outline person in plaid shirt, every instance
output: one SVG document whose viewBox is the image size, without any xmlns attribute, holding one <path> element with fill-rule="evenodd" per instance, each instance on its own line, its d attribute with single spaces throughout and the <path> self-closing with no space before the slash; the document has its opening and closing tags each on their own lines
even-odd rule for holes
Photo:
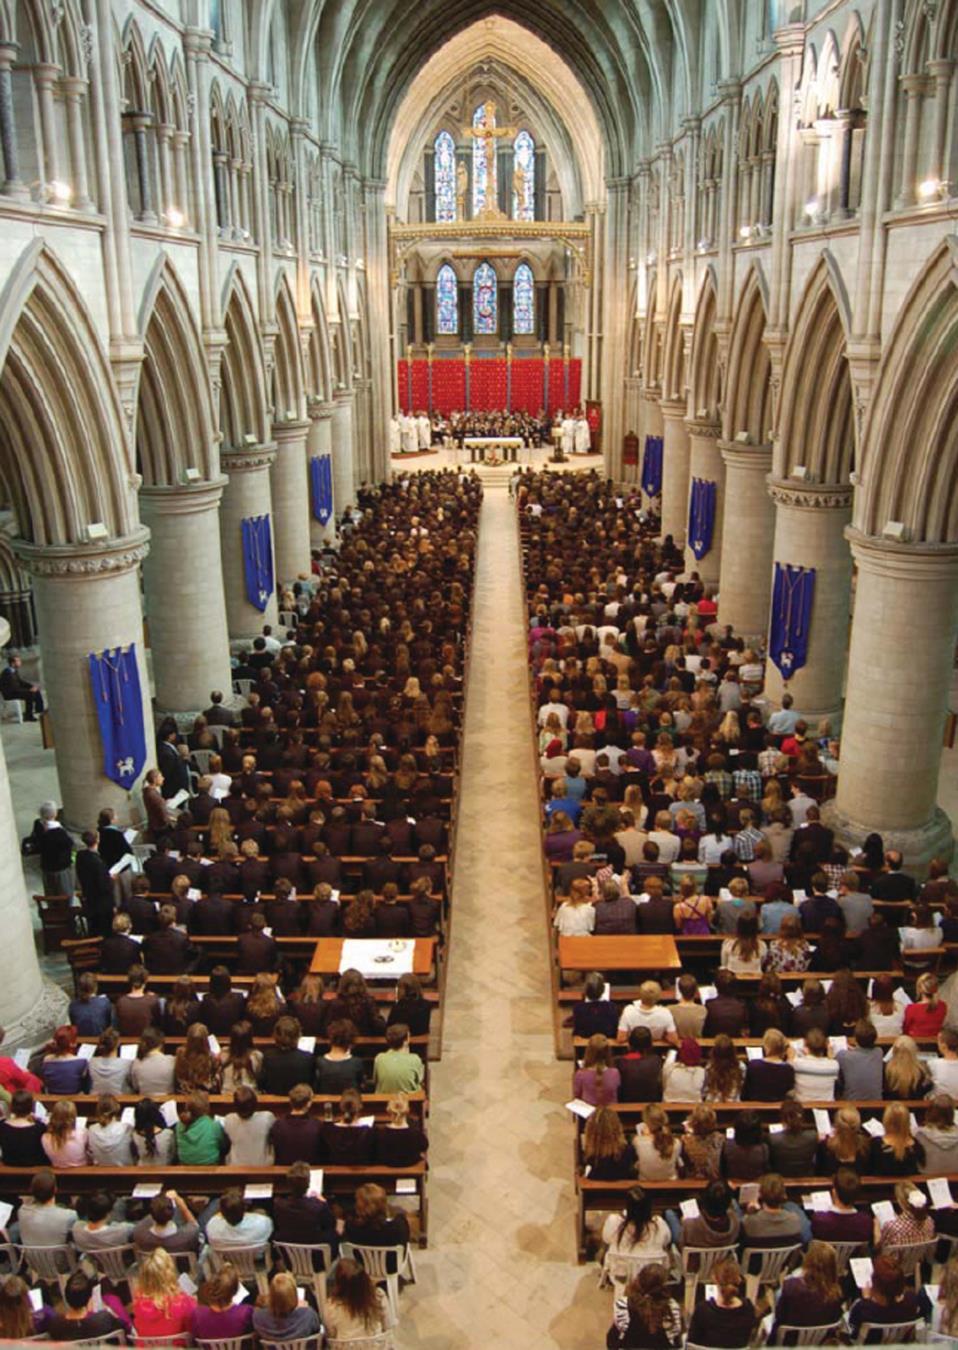
<svg viewBox="0 0 958 1350">
<path fill-rule="evenodd" d="M 767 778 L 774 776 L 778 770 L 779 763 L 783 758 L 777 747 L 776 739 L 772 734 L 766 733 L 766 748 L 758 754 L 758 767 L 762 777 Z"/>
<path fill-rule="evenodd" d="M 743 808 L 740 813 L 740 828 L 734 837 L 733 845 L 736 856 L 740 861 L 751 862 L 755 859 L 755 846 L 763 840 L 763 835 L 755 826 L 753 812 L 747 808 Z"/>
<path fill-rule="evenodd" d="M 715 784 L 723 801 L 727 801 L 732 796 L 733 784 L 732 774 L 727 770 L 725 756 L 714 752 L 707 758 L 707 770 L 704 776 L 705 782 Z"/>
<path fill-rule="evenodd" d="M 738 758 L 736 767 L 733 772 L 734 794 L 737 798 L 760 803 L 763 793 L 763 784 L 762 775 L 756 767 L 756 760 L 753 754 L 741 753 Z"/>
</svg>

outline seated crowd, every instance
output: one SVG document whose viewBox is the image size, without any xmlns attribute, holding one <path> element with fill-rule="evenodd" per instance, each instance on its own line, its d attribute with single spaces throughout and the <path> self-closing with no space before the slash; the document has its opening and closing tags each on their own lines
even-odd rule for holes
<svg viewBox="0 0 958 1350">
<path fill-rule="evenodd" d="M 542 781 L 544 857 L 554 885 L 553 927 L 559 938 L 672 934 L 681 954 L 681 971 L 628 988 L 628 973 L 562 971 L 556 951 L 556 987 L 575 1040 L 574 1100 L 580 1199 L 580 1249 L 594 1244 L 617 1297 L 607 1345 L 642 1347 L 814 1343 L 841 1335 L 878 1341 L 882 1326 L 927 1323 L 948 1334 L 958 1333 L 958 1262 L 945 1264 L 933 1309 L 914 1272 L 947 1260 L 958 1228 L 946 1177 L 958 1173 L 958 1039 L 936 979 L 943 946 L 958 939 L 958 889 L 942 860 L 921 884 L 876 834 L 850 854 L 822 819 L 821 802 L 833 794 L 841 750 L 827 722 L 811 727 L 786 694 L 777 712 L 763 699 L 764 661 L 717 620 L 717 605 L 670 537 L 659 539 L 637 489 L 629 493 L 593 475 L 523 474 L 516 485 L 529 615 L 528 648 Z M 594 1201 L 608 1216 L 591 1237 L 583 1226 Z M 762 1260 L 767 1248 L 786 1248 L 779 1261 Z M 852 1253 L 869 1259 L 868 1268 L 848 1266 Z M 868 1191 L 895 1195 L 869 1206 Z M 830 1328 L 807 1340 L 806 1328 Z"/>
<path fill-rule="evenodd" d="M 363 1248 L 401 1248 L 401 1272 L 412 1278 L 410 1220 L 366 1174 L 420 1173 L 427 1153 L 425 1044 L 436 999 L 412 973 L 380 993 L 354 969 L 327 978 L 309 973 L 310 939 L 441 937 L 454 813 L 462 689 L 481 487 L 474 478 L 444 472 L 421 474 L 366 491 L 342 526 L 342 541 L 281 599 L 292 621 L 284 642 L 265 629 L 233 671 L 246 700 L 236 713 L 217 692 L 187 737 L 170 721 L 159 727 L 157 763 L 144 788 L 145 838 L 155 846 L 139 873 L 122 865 L 131 847 L 109 810 L 85 836 L 75 864 L 84 924 L 98 945 L 77 979 L 67 1025 L 27 1064 L 0 1057 L 0 1158 L 4 1167 L 31 1169 L 30 1196 L 14 1207 L 8 1237 L 23 1248 L 23 1268 L 0 1287 L 0 1337 L 45 1333 L 53 1339 L 96 1340 L 116 1332 L 189 1341 L 248 1335 L 279 1341 L 326 1333 L 341 1340 L 362 1339 L 393 1326 L 397 1310 L 363 1268 Z M 215 1168 L 280 1168 L 254 1200 L 224 1180 L 221 1197 L 197 1209 L 173 1188 L 174 1171 L 147 1202 L 132 1195 L 143 1169 Z M 282 1244 L 330 1247 L 326 1298 L 302 1298 Z M 61 1299 L 30 1299 L 31 1249 L 62 1244 L 70 1254 Z M 127 1279 L 99 1282 L 99 1251 L 133 1248 Z M 261 1293 L 229 1259 L 231 1248 L 256 1248 Z M 70 1186 L 71 1169 L 110 1168 L 102 1191 Z M 181 1280 L 183 1257 L 197 1280 Z"/>
</svg>

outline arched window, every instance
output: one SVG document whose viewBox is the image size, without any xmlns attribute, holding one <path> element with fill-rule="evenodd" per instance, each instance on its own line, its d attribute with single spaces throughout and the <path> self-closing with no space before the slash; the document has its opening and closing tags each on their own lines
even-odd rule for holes
<svg viewBox="0 0 958 1350">
<path fill-rule="evenodd" d="M 456 172 L 455 147 L 452 135 L 447 131 L 442 131 L 437 136 L 434 143 L 435 201 L 435 218 L 437 222 L 452 222 L 456 220 Z"/>
<path fill-rule="evenodd" d="M 473 137 L 473 175 L 472 196 L 473 216 L 477 216 L 496 196 L 495 170 L 490 178 L 487 152 L 488 138 Z M 495 128 L 496 120 L 494 106 L 490 104 L 481 104 L 475 109 L 472 120 L 473 129 L 486 127 Z M 490 113 L 487 118 L 487 107 Z"/>
<path fill-rule="evenodd" d="M 513 330 L 516 335 L 530 335 L 534 333 L 535 323 L 534 300 L 535 289 L 532 270 L 528 264 L 522 262 L 516 270 L 513 285 Z"/>
<path fill-rule="evenodd" d="M 497 333 L 498 321 L 497 307 L 498 303 L 496 272 L 488 262 L 482 262 L 476 270 L 473 281 L 473 304 L 474 330 L 476 334 L 490 335 Z"/>
<path fill-rule="evenodd" d="M 535 157 L 535 142 L 529 131 L 521 130 L 514 141 L 513 194 L 513 219 L 532 221 L 535 217 L 534 167 Z"/>
<path fill-rule="evenodd" d="M 457 335 L 459 326 L 458 317 L 458 285 L 455 271 L 448 263 L 439 269 L 436 285 L 436 330 L 438 335 Z"/>
</svg>

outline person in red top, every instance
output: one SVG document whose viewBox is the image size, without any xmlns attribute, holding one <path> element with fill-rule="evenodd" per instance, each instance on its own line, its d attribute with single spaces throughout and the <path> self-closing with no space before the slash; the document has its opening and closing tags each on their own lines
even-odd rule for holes
<svg viewBox="0 0 958 1350">
<path fill-rule="evenodd" d="M 0 1086 L 12 1093 L 17 1090 L 22 1089 L 35 1093 L 43 1092 L 43 1084 L 40 1078 L 17 1065 L 14 1059 L 0 1055 Z M 0 1026 L 0 1044 L 5 1036 L 5 1030 Z"/>
<path fill-rule="evenodd" d="M 916 1001 L 906 1007 L 903 1022 L 903 1033 L 917 1039 L 937 1037 L 947 1016 L 947 1004 L 938 996 L 938 981 L 935 975 L 926 972 L 918 978 L 916 985 Z"/>
<path fill-rule="evenodd" d="M 713 618 L 717 615 L 717 605 L 714 599 L 709 596 L 703 596 L 697 603 L 697 611 L 700 616 L 707 616 Z"/>
</svg>

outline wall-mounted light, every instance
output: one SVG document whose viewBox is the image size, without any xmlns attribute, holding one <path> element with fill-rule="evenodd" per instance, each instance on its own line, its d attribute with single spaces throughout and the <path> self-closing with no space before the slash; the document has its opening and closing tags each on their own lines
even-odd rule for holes
<svg viewBox="0 0 958 1350">
<path fill-rule="evenodd" d="M 941 181 L 936 178 L 930 178 L 923 181 L 918 188 L 918 194 L 921 199 L 925 201 L 929 201 L 934 199 L 940 195 L 941 191 Z"/>
<path fill-rule="evenodd" d="M 92 522 L 87 525 L 85 532 L 88 541 L 93 542 L 99 541 L 109 537 L 109 532 L 106 526 L 103 522 Z"/>
<path fill-rule="evenodd" d="M 909 530 L 905 523 L 897 521 L 888 520 L 885 524 L 882 530 L 882 537 L 894 542 L 901 543 L 907 542 L 909 538 Z"/>
<path fill-rule="evenodd" d="M 652 266 L 656 263 L 657 255 L 654 250 L 648 253 L 646 258 L 646 262 L 648 266 Z"/>
<path fill-rule="evenodd" d="M 743 225 L 739 231 L 739 235 L 742 240 L 747 240 L 751 237 L 752 229 L 750 225 Z"/>
<path fill-rule="evenodd" d="M 813 220 L 818 214 L 820 209 L 820 202 L 817 197 L 813 197 L 806 202 L 804 209 L 805 215 Z"/>
<path fill-rule="evenodd" d="M 60 205 L 68 205 L 72 199 L 73 191 L 70 185 L 60 180 L 51 180 L 47 186 L 49 199 L 54 202 Z"/>
<path fill-rule="evenodd" d="M 164 219 L 169 226 L 175 229 L 183 228 L 186 222 L 185 214 L 177 208 L 171 206 L 164 214 Z"/>
</svg>

